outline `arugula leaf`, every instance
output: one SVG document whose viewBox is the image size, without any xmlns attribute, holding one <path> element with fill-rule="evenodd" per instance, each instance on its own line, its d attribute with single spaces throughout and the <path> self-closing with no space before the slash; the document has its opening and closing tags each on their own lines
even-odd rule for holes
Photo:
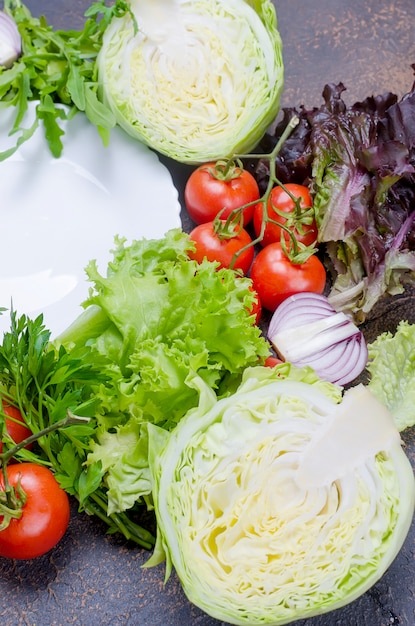
<svg viewBox="0 0 415 626">
<path fill-rule="evenodd" d="M 128 3 L 118 0 L 113 6 L 107 7 L 105 1 L 94 2 L 86 13 L 87 19 L 82 30 L 54 30 L 47 22 L 43 15 L 39 18 L 33 17 L 28 8 L 19 0 L 4 0 L 4 11 L 16 21 L 22 40 L 22 56 L 10 69 L 0 68 L 0 91 L 1 107 L 14 106 L 16 110 L 15 118 L 10 134 L 17 133 L 16 146 L 0 153 L 0 161 L 6 159 L 13 154 L 22 143 L 30 138 L 38 125 L 38 120 L 42 121 L 47 141 L 52 154 L 56 157 L 60 156 L 63 148 L 62 137 L 64 133 L 63 122 L 78 111 L 83 111 L 91 123 L 96 126 L 105 145 L 109 140 L 109 132 L 115 125 L 115 118 L 111 111 L 99 98 L 95 62 L 101 46 L 104 30 L 114 15 L 121 15 L 130 9 Z M 37 119 L 29 129 L 21 127 L 30 100 L 41 101 L 36 108 Z"/>
</svg>

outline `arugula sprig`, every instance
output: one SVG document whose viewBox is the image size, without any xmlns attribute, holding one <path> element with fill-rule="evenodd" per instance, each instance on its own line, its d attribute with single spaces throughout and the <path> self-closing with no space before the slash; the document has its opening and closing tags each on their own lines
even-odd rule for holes
<svg viewBox="0 0 415 626">
<path fill-rule="evenodd" d="M 90 418 L 87 423 L 75 423 L 40 437 L 32 450 L 20 449 L 15 458 L 46 465 L 51 468 L 62 488 L 79 501 L 79 510 L 97 516 L 107 524 L 109 533 L 120 532 L 128 539 L 149 550 L 154 543 L 153 535 L 132 519 L 144 508 L 138 505 L 131 511 L 108 515 L 108 499 L 101 463 L 85 464 L 92 443 L 96 438 L 96 417 L 99 412 L 100 402 L 96 389 L 107 382 L 108 375 L 103 373 L 107 364 L 105 357 L 93 352 L 86 346 L 67 351 L 62 345 L 58 350 L 50 340 L 50 332 L 44 327 L 42 315 L 33 320 L 24 315 L 19 318 L 11 311 L 11 330 L 5 333 L 0 348 L 0 408 L 3 401 L 18 408 L 32 432 L 36 434 L 72 414 Z M 4 416 L 0 410 L 0 435 L 3 431 Z"/>
<path fill-rule="evenodd" d="M 109 8 L 104 0 L 93 2 L 85 14 L 86 20 L 82 30 L 54 30 L 47 22 L 45 17 L 36 18 L 20 0 L 4 0 L 4 11 L 15 20 L 22 39 L 22 54 L 19 59 L 10 69 L 0 68 L 0 109 L 14 105 L 16 113 L 10 134 L 17 137 L 15 145 L 0 153 L 0 161 L 10 157 L 20 145 L 32 137 L 41 120 L 45 129 L 45 135 L 52 154 L 59 158 L 63 149 L 62 137 L 64 133 L 62 121 L 69 119 L 78 111 L 84 112 L 91 123 L 96 126 L 105 146 L 109 140 L 110 129 L 115 125 L 115 118 L 111 111 L 99 98 L 96 70 L 96 59 L 102 44 L 103 33 L 113 17 L 119 17 L 129 11 L 129 4 L 123 0 L 118 0 Z M 38 101 L 35 120 L 26 128 L 22 126 L 30 100 Z"/>
</svg>

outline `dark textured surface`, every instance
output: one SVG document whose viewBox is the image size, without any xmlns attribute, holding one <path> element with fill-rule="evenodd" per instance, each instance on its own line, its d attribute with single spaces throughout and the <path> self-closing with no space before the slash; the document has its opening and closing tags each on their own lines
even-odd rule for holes
<svg viewBox="0 0 415 626">
<path fill-rule="evenodd" d="M 32 562 L 14 562 L 0 559 L 0 621 L 6 626 L 60 626 L 73 624 L 83 626 L 221 626 L 218 622 L 205 615 L 186 601 L 175 576 L 163 586 L 163 567 L 147 570 L 140 567 L 149 555 L 129 545 L 123 539 L 106 535 L 100 521 L 76 513 L 75 504 L 69 530 L 59 545 L 47 555 Z M 410 89 L 413 79 L 411 65 L 415 60 L 415 4 L 414 0 L 387 1 L 383 0 L 314 0 L 310 2 L 287 0 L 277 3 L 279 26 L 284 42 L 286 81 L 282 105 L 320 105 L 322 87 L 328 82 L 343 82 L 347 88 L 346 98 L 349 102 L 389 90 L 401 96 Z M 415 622 L 415 531 L 414 525 L 401 552 L 384 577 L 365 595 L 347 607 L 327 615 L 299 622 L 294 626 L 413 626 Z M 64 28 L 80 27 L 85 9 L 89 6 L 88 0 L 33 0 L 25 2 L 36 16 L 43 12 L 54 26 Z M 399 320 L 405 318 L 415 323 L 414 294 L 408 293 L 403 296 L 386 302 L 375 311 L 374 319 L 365 326 L 365 333 L 370 341 L 383 330 L 394 329 Z M 163 159 L 169 168 L 180 194 L 189 169 Z M 415 436 L 414 429 L 404 434 L 407 452 L 415 466 Z M 190 223 L 183 212 L 184 227 L 189 227 Z"/>
</svg>

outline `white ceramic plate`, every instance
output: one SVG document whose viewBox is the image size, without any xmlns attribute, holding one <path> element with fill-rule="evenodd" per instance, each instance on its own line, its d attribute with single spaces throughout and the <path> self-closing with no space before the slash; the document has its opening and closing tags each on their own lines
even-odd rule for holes
<svg viewBox="0 0 415 626">
<path fill-rule="evenodd" d="M 116 234 L 129 240 L 162 237 L 168 229 L 181 226 L 178 195 L 168 171 L 151 150 L 128 136 L 119 127 L 112 130 L 109 146 L 105 147 L 95 127 L 80 113 L 65 124 L 64 151 L 58 160 L 49 153 L 42 127 L 12 157 L 0 163 L 0 211 L 1 229 L 0 252 L 0 306 L 8 309 L 0 317 L 0 342 L 4 331 L 10 330 L 10 303 L 18 315 L 26 314 L 33 318 L 42 312 L 46 326 L 54 336 L 67 327 L 82 310 L 81 303 L 87 296 L 90 285 L 86 279 L 84 268 L 91 259 L 96 259 L 101 272 L 105 273 Z M 16 142 L 8 136 L 15 114 L 13 107 L 0 111 L 0 150 L 4 150 Z M 35 103 L 31 104 L 25 127 L 34 119 Z"/>
</svg>

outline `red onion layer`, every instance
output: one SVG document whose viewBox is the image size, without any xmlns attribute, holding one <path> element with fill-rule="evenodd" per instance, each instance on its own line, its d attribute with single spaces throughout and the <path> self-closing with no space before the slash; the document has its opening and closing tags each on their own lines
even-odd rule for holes
<svg viewBox="0 0 415 626">
<path fill-rule="evenodd" d="M 325 295 L 305 292 L 289 296 L 274 312 L 269 325 L 268 338 L 281 359 L 289 362 L 298 367 L 311 366 L 321 378 L 340 385 L 345 385 L 353 380 L 363 371 L 368 359 L 368 350 L 363 334 L 351 320 L 343 313 L 338 313 L 330 304 Z"/>
<path fill-rule="evenodd" d="M 19 57 L 21 53 L 21 37 L 15 22 L 10 16 L 3 11 L 0 10 L 0 67 L 10 68 Z"/>
</svg>

